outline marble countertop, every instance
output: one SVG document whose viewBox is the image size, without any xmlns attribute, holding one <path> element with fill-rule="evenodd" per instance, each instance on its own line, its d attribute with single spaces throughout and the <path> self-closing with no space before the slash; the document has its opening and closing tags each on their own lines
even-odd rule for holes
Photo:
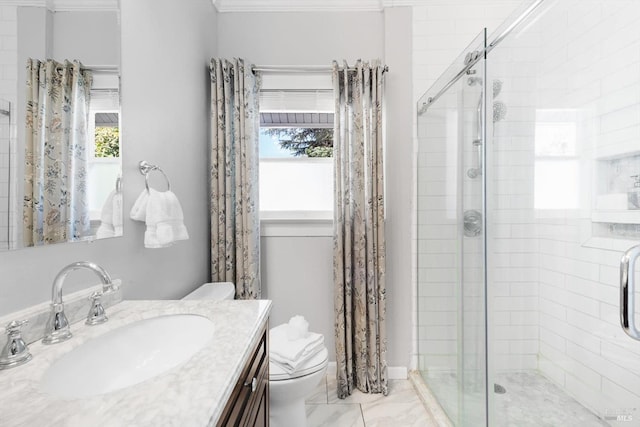
<svg viewBox="0 0 640 427">
<path fill-rule="evenodd" d="M 34 359 L 24 365 L 0 372 L 0 426 L 104 426 L 108 427 L 179 426 L 214 426 L 220 416 L 253 346 L 258 342 L 261 328 L 267 320 L 271 307 L 271 301 L 195 301 L 124 301 L 108 309 L 109 322 L 98 326 L 87 326 L 80 322 L 71 325 L 74 336 L 66 342 L 47 346 L 38 341 L 29 346 Z M 161 315 L 181 313 L 200 314 L 212 320 L 215 326 L 214 336 L 208 344 L 185 363 L 146 381 L 117 391 L 81 399 L 62 399 L 39 390 L 40 380 L 48 367 L 61 356 L 89 339 L 132 322 Z"/>
</svg>

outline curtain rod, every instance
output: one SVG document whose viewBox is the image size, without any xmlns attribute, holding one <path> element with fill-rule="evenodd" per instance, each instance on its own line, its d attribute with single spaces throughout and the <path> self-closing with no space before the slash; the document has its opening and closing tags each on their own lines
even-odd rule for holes
<svg viewBox="0 0 640 427">
<path fill-rule="evenodd" d="M 291 65 L 273 66 L 265 65 L 256 65 L 252 67 L 252 72 L 269 72 L 292 73 L 327 73 L 332 72 L 333 68 L 329 66 L 319 65 L 307 65 L 305 66 Z M 384 64 L 382 72 L 383 74 L 389 71 L 389 67 Z M 348 70 L 350 71 L 354 71 L 357 69 L 353 67 L 349 67 Z"/>
<path fill-rule="evenodd" d="M 81 64 L 81 70 L 108 74 L 111 73 L 115 74 L 119 74 L 120 70 L 120 66 L 112 66 L 108 65 L 104 66 L 89 66 Z M 57 70 L 61 70 L 64 68 L 62 67 L 56 67 Z"/>
<path fill-rule="evenodd" d="M 120 71 L 120 67 L 118 66 L 100 66 L 98 65 L 94 66 L 90 66 L 84 65 L 81 67 L 85 70 L 102 73 L 119 73 Z"/>
<path fill-rule="evenodd" d="M 108 93 L 119 94 L 119 89 L 115 88 L 90 88 L 91 92 L 94 92 L 99 93 L 97 92 L 104 93 Z"/>
<path fill-rule="evenodd" d="M 324 92 L 332 93 L 333 89 L 326 88 L 308 89 L 284 88 L 282 89 L 260 89 L 260 93 L 276 93 L 276 94 L 284 92 L 301 93 L 308 93 L 312 94 L 321 93 L 326 93 Z"/>
</svg>

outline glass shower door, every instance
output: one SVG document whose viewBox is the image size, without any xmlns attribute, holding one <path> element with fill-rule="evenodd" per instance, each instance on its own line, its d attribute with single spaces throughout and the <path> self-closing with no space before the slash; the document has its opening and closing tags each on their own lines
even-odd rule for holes
<svg viewBox="0 0 640 427">
<path fill-rule="evenodd" d="M 438 81 L 421 99 L 418 105 L 418 204 L 417 208 L 418 260 L 418 323 L 419 369 L 425 381 L 455 426 L 476 426 L 485 424 L 486 410 L 484 220 L 483 192 L 484 120 L 484 58 L 485 34 L 483 31 Z"/>
<path fill-rule="evenodd" d="M 511 32 L 501 39 L 501 28 L 490 40 L 500 40 L 487 56 L 488 86 L 501 86 L 491 99 L 488 115 L 487 208 L 489 409 L 489 426 L 552 426 L 575 427 L 640 425 L 640 343 L 625 334 L 620 324 L 620 260 L 626 250 L 640 243 L 640 207 L 628 201 L 640 170 L 640 3 L 636 0 L 569 0 L 561 1 L 531 1 L 532 12 L 520 21 L 512 19 L 502 28 Z"/>
</svg>

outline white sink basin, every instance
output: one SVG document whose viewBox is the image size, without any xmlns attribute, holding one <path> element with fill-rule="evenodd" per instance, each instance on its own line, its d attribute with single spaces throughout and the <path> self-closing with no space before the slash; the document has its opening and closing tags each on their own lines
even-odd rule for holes
<svg viewBox="0 0 640 427">
<path fill-rule="evenodd" d="M 203 316 L 187 314 L 176 314 L 163 316 L 137 321 L 106 333 L 88 341 L 72 350 L 53 363 L 46 371 L 41 382 L 42 391 L 64 398 L 79 398 L 93 396 L 125 388 L 137 384 L 154 377 L 188 360 L 206 344 L 213 337 L 214 325 L 210 320 Z"/>
</svg>

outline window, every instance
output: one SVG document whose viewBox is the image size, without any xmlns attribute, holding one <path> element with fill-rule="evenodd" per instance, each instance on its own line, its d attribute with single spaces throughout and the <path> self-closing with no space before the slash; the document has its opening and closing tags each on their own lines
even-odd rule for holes
<svg viewBox="0 0 640 427">
<path fill-rule="evenodd" d="M 573 110 L 560 110 L 546 109 L 536 111 L 535 136 L 535 185 L 534 204 L 536 209 L 556 210 L 561 209 L 575 209 L 579 208 L 580 184 L 580 167 L 577 149 L 577 112 Z"/>
<path fill-rule="evenodd" d="M 333 161 L 332 157 L 333 137 L 333 129 L 309 127 L 273 127 L 262 126 L 260 134 L 260 209 L 263 219 L 276 218 L 285 219 L 305 218 L 332 219 L 333 203 Z"/>
<path fill-rule="evenodd" d="M 88 185 L 92 190 L 89 194 L 89 203 L 90 217 L 92 221 L 100 220 L 100 216 L 103 205 L 109 194 L 115 189 L 121 173 L 121 154 L 119 124 L 119 97 L 116 78 L 115 82 L 111 82 L 111 88 L 102 88 L 92 89 L 89 114 L 89 126 L 90 144 L 88 174 Z M 94 74 L 94 88 L 96 79 Z"/>
<path fill-rule="evenodd" d="M 317 76 L 313 76 L 317 81 L 305 81 L 304 76 L 289 77 L 287 81 L 280 79 L 268 80 L 269 75 L 264 77 L 260 100 L 260 147 L 259 171 L 260 213 L 261 219 L 282 221 L 295 220 L 331 220 L 333 216 L 333 103 L 330 76 L 318 85 Z"/>
</svg>

